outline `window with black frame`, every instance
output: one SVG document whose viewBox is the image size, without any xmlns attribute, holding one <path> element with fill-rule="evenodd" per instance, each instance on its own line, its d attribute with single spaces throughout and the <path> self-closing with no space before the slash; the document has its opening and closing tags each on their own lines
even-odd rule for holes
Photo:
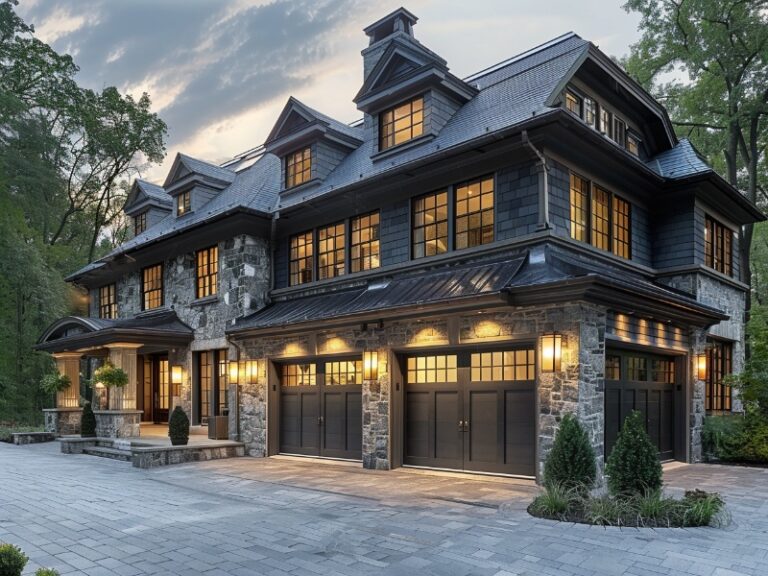
<svg viewBox="0 0 768 576">
<path fill-rule="evenodd" d="M 99 288 L 99 318 L 106 319 L 117 319 L 116 284 L 113 283 Z"/>
<path fill-rule="evenodd" d="M 705 218 L 704 240 L 705 244 L 705 265 L 728 276 L 733 276 L 733 238 L 734 232 L 729 228 L 720 222 L 708 215 Z"/>
<path fill-rule="evenodd" d="M 142 310 L 149 310 L 162 306 L 164 297 L 163 292 L 163 264 L 158 264 L 142 269 Z"/>
<path fill-rule="evenodd" d="M 314 236 L 312 230 L 304 233 L 293 236 L 290 240 L 290 259 L 289 264 L 290 286 L 313 282 Z"/>
<path fill-rule="evenodd" d="M 456 249 L 462 249 L 481 245 L 493 242 L 494 238 L 494 180 L 493 175 L 469 181 L 457 186 L 455 190 L 455 228 L 454 241 Z"/>
<path fill-rule="evenodd" d="M 356 272 L 378 268 L 380 264 L 380 243 L 379 239 L 380 217 L 379 210 L 353 218 L 351 222 L 351 234 L 350 249 L 351 271 Z"/>
<path fill-rule="evenodd" d="M 710 340 L 707 345 L 706 357 L 707 361 L 705 400 L 705 410 L 712 412 L 726 412 L 732 410 L 732 388 L 725 380 L 727 376 L 731 374 L 733 369 L 732 363 L 733 349 L 733 343 L 715 340 Z"/>
</svg>

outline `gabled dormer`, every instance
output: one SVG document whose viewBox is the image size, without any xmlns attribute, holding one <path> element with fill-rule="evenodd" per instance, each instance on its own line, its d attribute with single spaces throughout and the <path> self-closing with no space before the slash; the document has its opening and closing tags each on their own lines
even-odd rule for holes
<svg viewBox="0 0 768 576">
<path fill-rule="evenodd" d="M 137 179 L 134 182 L 124 207 L 124 213 L 132 219 L 134 237 L 155 225 L 167 216 L 173 209 L 172 199 L 161 186 Z"/>
<path fill-rule="evenodd" d="M 413 26 L 418 19 L 403 7 L 364 29 L 371 42 L 362 52 L 364 63 L 364 83 L 354 100 L 358 108 L 365 113 L 365 122 L 369 137 L 375 141 L 374 157 L 389 150 L 427 140 L 437 135 L 455 112 L 478 93 L 478 89 L 451 74 L 445 60 L 418 42 L 413 35 Z"/>
<path fill-rule="evenodd" d="M 173 200 L 173 208 L 176 218 L 198 210 L 234 181 L 236 174 L 231 170 L 178 153 L 163 187 Z"/>
<path fill-rule="evenodd" d="M 363 140 L 363 131 L 359 128 L 352 127 L 329 117 L 305 105 L 295 98 L 290 97 L 265 143 L 265 151 L 281 158 L 282 174 L 281 189 L 286 191 L 308 186 L 322 181 L 348 154 L 360 146 Z"/>
</svg>

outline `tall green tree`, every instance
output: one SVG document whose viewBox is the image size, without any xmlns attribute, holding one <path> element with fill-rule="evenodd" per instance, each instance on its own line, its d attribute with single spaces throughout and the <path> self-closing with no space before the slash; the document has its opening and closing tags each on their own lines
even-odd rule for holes
<svg viewBox="0 0 768 576">
<path fill-rule="evenodd" d="M 641 39 L 633 46 L 625 64 L 628 72 L 666 104 L 678 133 L 687 136 L 731 184 L 745 191 L 748 198 L 756 203 L 768 204 L 768 164 L 765 157 L 768 137 L 768 2 L 764 0 L 628 0 L 624 6 L 626 10 L 640 14 Z M 739 257 L 746 282 L 751 280 L 750 253 L 755 227 L 750 224 L 742 228 Z"/>
</svg>

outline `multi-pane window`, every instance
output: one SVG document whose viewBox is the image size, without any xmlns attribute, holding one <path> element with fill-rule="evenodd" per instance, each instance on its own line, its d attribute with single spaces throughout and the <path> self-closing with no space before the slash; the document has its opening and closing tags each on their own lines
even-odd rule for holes
<svg viewBox="0 0 768 576">
<path fill-rule="evenodd" d="M 476 382 L 523 381 L 535 379 L 535 361 L 534 350 L 530 349 L 515 350 L 475 353 L 471 354 L 471 381 Z"/>
<path fill-rule="evenodd" d="M 605 362 L 605 379 L 610 380 L 621 380 L 621 357 L 616 355 L 606 355 Z"/>
<path fill-rule="evenodd" d="M 142 233 L 146 230 L 147 226 L 147 210 L 134 216 L 134 235 L 136 236 Z"/>
<path fill-rule="evenodd" d="M 318 277 L 320 280 L 339 276 L 345 274 L 345 224 L 342 222 L 322 228 L 318 230 Z"/>
<path fill-rule="evenodd" d="M 609 251 L 623 258 L 631 259 L 631 203 L 615 195 L 579 176 L 571 172 L 570 179 L 570 237 L 576 240 L 589 243 L 602 250 Z"/>
<path fill-rule="evenodd" d="M 159 404 L 158 408 L 164 410 L 168 410 L 170 406 L 170 385 L 169 362 L 167 358 L 159 360 L 158 373 L 158 388 Z"/>
<path fill-rule="evenodd" d="M 290 276 L 290 285 L 297 285 L 313 281 L 313 232 L 309 231 L 292 237 L 290 241 L 290 260 L 289 264 Z"/>
<path fill-rule="evenodd" d="M 117 319 L 116 285 L 113 283 L 99 288 L 99 318 L 106 319 Z"/>
<path fill-rule="evenodd" d="M 325 377 L 324 381 L 326 385 L 349 385 L 362 384 L 363 375 L 362 364 L 362 360 L 345 360 L 343 361 L 335 361 L 325 362 Z"/>
<path fill-rule="evenodd" d="M 380 250 L 379 233 L 380 213 L 376 211 L 352 219 L 351 226 L 350 256 L 351 260 L 351 272 L 357 272 L 377 268 L 380 266 Z"/>
<path fill-rule="evenodd" d="M 570 174 L 570 234 L 573 239 L 584 242 L 588 242 L 589 238 L 589 226 L 588 222 L 589 206 L 589 182 L 574 174 Z"/>
<path fill-rule="evenodd" d="M 729 276 L 733 274 L 732 258 L 733 242 L 733 231 L 708 215 L 705 220 L 704 241 L 705 239 L 705 264 L 709 267 Z"/>
<path fill-rule="evenodd" d="M 732 373 L 732 346 L 731 342 L 709 341 L 706 354 L 707 358 L 705 405 L 706 411 L 731 411 L 731 386 L 724 383 L 724 378 Z"/>
<path fill-rule="evenodd" d="M 423 97 L 418 97 L 382 112 L 379 117 L 379 150 L 384 150 L 411 140 L 423 134 L 424 111 L 423 106 L 424 102 Z"/>
<path fill-rule="evenodd" d="M 154 309 L 163 305 L 163 264 L 159 264 L 142 269 L 142 310 Z"/>
<path fill-rule="evenodd" d="M 673 384 L 675 381 L 675 362 L 671 359 L 651 359 L 651 382 Z"/>
<path fill-rule="evenodd" d="M 199 413 L 201 422 L 206 422 L 211 415 L 210 406 L 211 392 L 213 388 L 214 370 L 214 365 L 213 352 L 201 352 L 199 355 L 199 386 L 198 395 Z"/>
<path fill-rule="evenodd" d="M 191 211 L 191 192 L 187 191 L 179 194 L 176 198 L 177 204 L 177 216 L 181 216 Z"/>
<path fill-rule="evenodd" d="M 627 358 L 627 365 L 628 379 L 635 381 L 648 381 L 648 360 L 644 357 L 631 356 Z"/>
<path fill-rule="evenodd" d="M 571 112 L 581 117 L 581 107 L 582 101 L 580 97 L 569 91 L 568 91 L 565 98 L 566 108 Z"/>
<path fill-rule="evenodd" d="M 448 248 L 448 195 L 446 191 L 425 195 L 413 200 L 413 219 L 412 252 L 413 258 L 419 258 L 444 253 Z"/>
<path fill-rule="evenodd" d="M 492 176 L 464 183 L 456 188 L 455 210 L 455 249 L 461 249 L 476 246 L 492 242 L 494 238 L 494 180 Z"/>
<path fill-rule="evenodd" d="M 313 363 L 304 363 L 302 364 L 284 364 L 282 371 L 282 386 L 312 386 L 316 385 L 316 365 Z"/>
<path fill-rule="evenodd" d="M 601 107 L 600 114 L 600 123 L 599 128 L 600 132 L 609 137 L 611 137 L 611 129 L 612 125 L 611 120 L 611 115 L 608 111 Z"/>
<path fill-rule="evenodd" d="M 640 142 L 637 136 L 633 135 L 635 134 L 628 133 L 626 139 L 626 148 L 629 152 L 635 156 L 639 156 L 639 150 Z"/>
<path fill-rule="evenodd" d="M 208 248 L 201 250 L 196 253 L 196 298 L 201 298 L 217 294 L 218 260 L 218 246 L 213 246 Z"/>
<path fill-rule="evenodd" d="M 457 382 L 458 371 L 457 370 L 457 355 L 439 355 L 437 356 L 427 356 L 409 357 L 407 361 L 407 374 L 408 382 L 413 384 L 426 383 L 453 383 Z"/>
<path fill-rule="evenodd" d="M 625 146 L 626 134 L 626 123 L 622 120 L 614 116 L 613 134 L 612 135 L 613 140 L 623 147 Z"/>
<path fill-rule="evenodd" d="M 228 369 L 227 350 L 222 350 L 199 352 L 198 389 L 198 402 L 200 419 L 203 423 L 210 417 L 216 415 L 222 415 L 228 407 L 228 394 L 227 389 Z M 214 402 L 213 408 L 211 404 L 212 398 Z"/>
<path fill-rule="evenodd" d="M 586 97 L 583 103 L 584 109 L 584 113 L 583 117 L 586 124 L 593 128 L 597 127 L 596 126 L 597 118 L 597 105 L 594 99 Z"/>
<path fill-rule="evenodd" d="M 631 207 L 628 201 L 613 195 L 613 253 L 623 258 L 629 259 L 631 256 L 631 232 L 630 228 L 631 222 Z"/>
<path fill-rule="evenodd" d="M 303 149 L 289 154 L 285 157 L 285 187 L 290 188 L 311 180 L 311 147 L 307 147 Z"/>
</svg>

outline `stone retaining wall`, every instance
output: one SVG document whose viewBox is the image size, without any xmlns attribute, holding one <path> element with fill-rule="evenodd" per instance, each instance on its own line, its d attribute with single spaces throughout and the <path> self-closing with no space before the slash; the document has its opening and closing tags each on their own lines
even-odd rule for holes
<svg viewBox="0 0 768 576">
<path fill-rule="evenodd" d="M 245 447 L 241 444 L 233 444 L 224 446 L 187 446 L 132 448 L 131 451 L 133 467 L 145 469 L 169 465 L 245 456 Z"/>
<path fill-rule="evenodd" d="M 55 409 L 44 409 L 45 427 L 45 431 L 53 434 L 56 436 L 80 434 L 82 414 L 82 408 L 57 408 Z"/>
<path fill-rule="evenodd" d="M 110 410 L 98 410 L 94 412 L 96 420 L 96 434 L 98 437 L 111 438 L 117 438 L 138 437 L 140 434 L 140 421 L 142 412 L 138 410 L 126 410 L 122 411 Z"/>
</svg>

